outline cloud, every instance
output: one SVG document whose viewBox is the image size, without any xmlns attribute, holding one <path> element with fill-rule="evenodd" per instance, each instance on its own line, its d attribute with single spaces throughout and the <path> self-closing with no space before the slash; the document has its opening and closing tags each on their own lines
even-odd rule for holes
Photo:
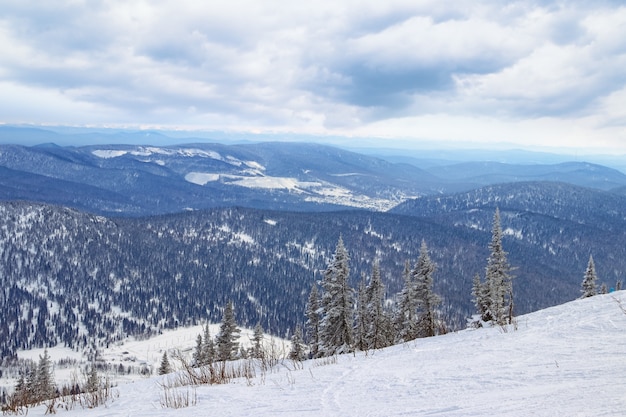
<svg viewBox="0 0 626 417">
<path fill-rule="evenodd" d="M 337 1 L 323 0 L 306 4 L 277 0 L 183 1 L 161 0 L 113 0 L 109 2 L 9 0 L 3 2 L 0 20 L 1 76 L 5 90 L 19 95 L 20 110 L 4 113 L 4 122 L 58 120 L 59 124 L 112 123 L 169 126 L 192 126 L 213 129 L 270 130 L 337 133 L 399 130 L 400 120 L 421 120 L 436 129 L 444 120 L 467 121 L 472 127 L 495 117 L 502 125 L 528 126 L 531 121 L 550 118 L 552 126 L 579 118 L 598 126 L 624 124 L 620 103 L 626 83 L 626 8 L 616 1 L 584 2 L 523 1 L 501 2 L 460 0 L 456 2 L 392 0 L 385 2 L 347 0 Z M 404 137 L 417 134 L 405 126 Z M 29 117 L 28 102 L 34 108 Z"/>
</svg>

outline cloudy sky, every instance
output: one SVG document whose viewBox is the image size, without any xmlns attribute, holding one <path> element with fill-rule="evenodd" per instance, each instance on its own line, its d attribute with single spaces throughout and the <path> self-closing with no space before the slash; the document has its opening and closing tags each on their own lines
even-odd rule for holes
<svg viewBox="0 0 626 417">
<path fill-rule="evenodd" d="M 68 1 L 1 0 L 0 11 L 0 123 L 14 123 L 270 132 L 367 137 L 473 144 L 503 142 L 527 147 L 552 146 L 626 153 L 626 8 L 621 1 L 611 1 L 391 0 L 382 1 L 318 0 L 309 3 L 286 0 L 148 0 Z"/>
</svg>

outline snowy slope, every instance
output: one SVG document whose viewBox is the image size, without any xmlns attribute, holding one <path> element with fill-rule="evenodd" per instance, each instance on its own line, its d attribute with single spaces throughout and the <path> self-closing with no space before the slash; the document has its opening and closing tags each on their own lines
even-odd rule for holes
<svg viewBox="0 0 626 417">
<path fill-rule="evenodd" d="M 266 374 L 257 373 L 257 378 L 218 386 L 202 386 L 188 391 L 197 394 L 197 405 L 176 410 L 161 408 L 162 378 L 146 379 L 119 387 L 119 397 L 107 407 L 90 410 L 59 411 L 60 415 L 113 416 L 188 416 L 204 415 L 235 416 L 433 416 L 622 416 L 626 414 L 626 315 L 617 301 L 626 307 L 626 291 L 573 302 L 519 317 L 516 330 L 504 331 L 500 328 L 472 330 L 421 340 L 379 351 L 339 357 L 336 361 L 305 361 L 302 369 L 295 369 L 291 361 Z M 45 409 L 30 410 L 30 415 L 42 415 Z"/>
</svg>

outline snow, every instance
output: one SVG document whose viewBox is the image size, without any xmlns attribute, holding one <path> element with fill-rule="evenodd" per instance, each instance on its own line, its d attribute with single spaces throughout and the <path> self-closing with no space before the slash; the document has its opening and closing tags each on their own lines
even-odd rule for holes
<svg viewBox="0 0 626 417">
<path fill-rule="evenodd" d="M 126 152 L 128 151 L 121 150 L 95 150 L 91 153 L 99 158 L 108 159 L 122 156 L 128 153 Z"/>
<path fill-rule="evenodd" d="M 239 176 L 236 180 L 232 181 L 231 184 L 248 188 L 275 189 L 284 189 L 296 192 L 301 192 L 300 188 L 305 184 L 294 178 L 284 177 L 263 176 L 261 177 L 247 177 Z"/>
<path fill-rule="evenodd" d="M 517 239 L 522 240 L 524 236 L 523 237 L 523 232 L 520 230 L 516 230 L 511 228 L 507 228 L 502 231 L 503 235 L 511 236 L 517 238 Z"/>
<path fill-rule="evenodd" d="M 82 415 L 95 417 L 139 415 L 162 416 L 191 416 L 206 414 L 225 416 L 254 416 L 259 417 L 280 415 L 299 416 L 414 416 L 429 415 L 452 416 L 619 416 L 625 415 L 626 332 L 626 292 L 622 291 L 580 300 L 519 317 L 515 329 L 490 328 L 464 331 L 411 342 L 382 350 L 304 362 L 299 365 L 287 360 L 270 371 L 256 370 L 256 376 L 222 385 L 175 388 L 179 392 L 193 392 L 197 404 L 179 409 L 162 409 L 163 388 L 159 385 L 172 376 L 145 379 L 118 386 L 119 397 L 107 405 L 90 410 L 58 411 L 59 415 Z M 159 350 L 174 347 L 173 338 L 158 342 L 154 340 L 150 349 L 156 357 Z M 45 409 L 41 407 L 30 411 L 28 415 L 44 415 Z M 146 347 L 136 347 L 137 352 L 146 351 Z"/>
<path fill-rule="evenodd" d="M 210 182 L 214 182 L 219 180 L 221 174 L 194 172 L 190 172 L 185 176 L 185 180 L 192 183 L 203 186 Z"/>
</svg>

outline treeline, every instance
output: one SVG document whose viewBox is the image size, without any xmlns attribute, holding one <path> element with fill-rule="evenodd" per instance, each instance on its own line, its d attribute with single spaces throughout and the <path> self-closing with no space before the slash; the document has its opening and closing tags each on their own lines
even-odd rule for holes
<svg viewBox="0 0 626 417">
<path fill-rule="evenodd" d="M 92 363 L 83 381 L 74 380 L 70 383 L 60 386 L 56 384 L 52 367 L 52 361 L 45 348 L 44 353 L 40 355 L 38 363 L 34 363 L 20 372 L 14 391 L 9 395 L 3 389 L 0 399 L 0 408 L 4 414 L 11 414 L 20 415 L 28 413 L 28 408 L 44 404 L 46 408 L 46 414 L 55 414 L 58 408 L 63 408 L 69 410 L 79 406 L 83 408 L 93 408 L 112 400 L 114 395 L 110 382 L 99 375 L 96 365 Z"/>
</svg>

